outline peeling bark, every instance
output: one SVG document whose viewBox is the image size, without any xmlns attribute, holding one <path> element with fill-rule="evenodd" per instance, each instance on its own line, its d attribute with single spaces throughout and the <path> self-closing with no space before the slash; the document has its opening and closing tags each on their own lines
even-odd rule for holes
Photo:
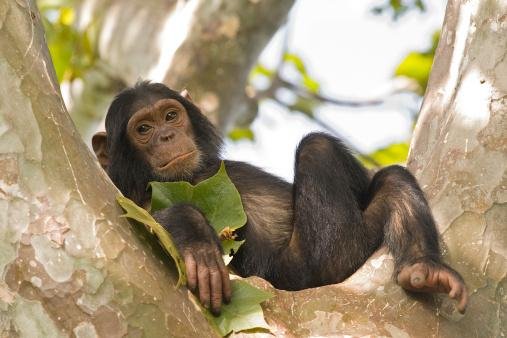
<svg viewBox="0 0 507 338">
<path fill-rule="evenodd" d="M 118 218 L 121 212 L 115 202 L 116 191 L 80 138 L 64 107 L 45 42 L 38 12 L 33 1 L 6 0 L 0 3 L 0 139 L 0 336 L 19 337 L 104 337 L 143 336 L 148 337 L 210 335 L 214 333 L 198 309 L 190 300 L 186 289 L 175 289 L 175 272 L 167 267 L 171 262 L 160 250 L 158 245 L 143 232 Z"/>
</svg>

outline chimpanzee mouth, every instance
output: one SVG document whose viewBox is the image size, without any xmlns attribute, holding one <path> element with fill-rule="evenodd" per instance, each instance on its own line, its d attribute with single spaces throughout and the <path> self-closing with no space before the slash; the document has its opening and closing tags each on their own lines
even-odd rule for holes
<svg viewBox="0 0 507 338">
<path fill-rule="evenodd" d="M 167 162 L 166 162 L 160 166 L 159 165 L 159 170 L 165 170 L 167 169 L 177 162 L 178 162 L 187 158 L 194 154 L 196 151 L 197 150 L 192 150 L 192 151 L 179 155 Z"/>
</svg>

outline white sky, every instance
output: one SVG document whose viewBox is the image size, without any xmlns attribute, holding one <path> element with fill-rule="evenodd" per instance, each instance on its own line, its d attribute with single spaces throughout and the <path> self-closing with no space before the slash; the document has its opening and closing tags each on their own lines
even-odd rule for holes
<svg viewBox="0 0 507 338">
<path fill-rule="evenodd" d="M 432 33 L 441 27 L 445 10 L 445 2 L 441 0 L 428 0 L 427 12 L 420 14 L 413 10 L 394 23 L 388 15 L 374 16 L 369 10 L 382 2 L 378 0 L 347 1 L 327 0 L 299 0 L 292 11 L 290 20 L 291 30 L 288 49 L 302 58 L 310 73 L 321 85 L 322 93 L 332 97 L 354 99 L 379 97 L 394 87 L 393 74 L 396 67 L 406 54 L 413 50 L 424 50 L 430 46 Z M 300 139 L 309 132 L 321 129 L 302 114 L 293 114 L 275 103 L 266 102 L 260 105 L 259 117 L 251 125 L 257 139 L 253 141 L 226 142 L 225 153 L 226 158 L 249 162 L 288 180 L 292 181 L 294 152 Z M 418 108 L 412 95 L 398 95 L 381 106 L 357 109 L 326 105 L 319 109 L 318 116 L 336 130 L 361 151 L 370 152 L 393 142 L 409 140 L 412 130 L 408 107 Z M 261 57 L 261 63 L 274 68 L 280 56 L 282 34 L 277 34 Z"/>
</svg>

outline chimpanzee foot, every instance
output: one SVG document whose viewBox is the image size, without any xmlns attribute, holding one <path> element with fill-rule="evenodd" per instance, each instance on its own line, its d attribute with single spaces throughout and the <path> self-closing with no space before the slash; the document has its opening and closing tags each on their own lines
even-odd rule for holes
<svg viewBox="0 0 507 338">
<path fill-rule="evenodd" d="M 431 262 L 420 262 L 403 267 L 397 275 L 397 283 L 402 287 L 407 290 L 415 292 L 440 293 L 447 293 L 451 299 L 455 299 L 458 303 L 457 308 L 460 313 L 464 313 L 468 302 L 468 295 L 465 283 L 459 274 L 451 268 L 443 264 Z"/>
</svg>

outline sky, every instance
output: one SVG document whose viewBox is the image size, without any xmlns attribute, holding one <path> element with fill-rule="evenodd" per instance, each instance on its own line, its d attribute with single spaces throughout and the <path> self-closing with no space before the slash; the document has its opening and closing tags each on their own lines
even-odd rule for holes
<svg viewBox="0 0 507 338">
<path fill-rule="evenodd" d="M 431 46 L 431 35 L 442 26 L 445 10 L 445 2 L 440 0 L 427 0 L 428 9 L 424 14 L 413 10 L 395 22 L 387 15 L 376 16 L 371 13 L 371 8 L 380 4 L 379 0 L 344 1 L 330 0 L 298 0 L 290 15 L 288 49 L 302 58 L 309 72 L 321 85 L 321 93 L 335 98 L 356 99 L 370 99 L 385 97 L 387 93 L 400 86 L 401 82 L 393 78 L 394 70 L 407 53 L 414 50 L 424 50 Z M 255 136 L 254 142 L 244 140 L 235 142 L 227 139 L 224 154 L 226 158 L 249 162 L 287 180 L 292 181 L 295 150 L 300 139 L 307 133 L 324 130 L 302 114 L 292 112 L 272 102 L 266 101 L 260 105 L 259 114 L 252 126 Z M 317 112 L 318 118 L 328 124 L 357 149 L 362 152 L 368 153 L 394 142 L 402 142 L 410 139 L 412 131 L 411 114 L 418 110 L 420 100 L 414 95 L 403 94 L 393 96 L 380 106 L 365 108 L 354 108 L 323 105 Z M 271 68 L 275 68 L 279 60 L 283 42 L 283 32 L 278 32 L 261 56 L 260 62 Z"/>
</svg>

